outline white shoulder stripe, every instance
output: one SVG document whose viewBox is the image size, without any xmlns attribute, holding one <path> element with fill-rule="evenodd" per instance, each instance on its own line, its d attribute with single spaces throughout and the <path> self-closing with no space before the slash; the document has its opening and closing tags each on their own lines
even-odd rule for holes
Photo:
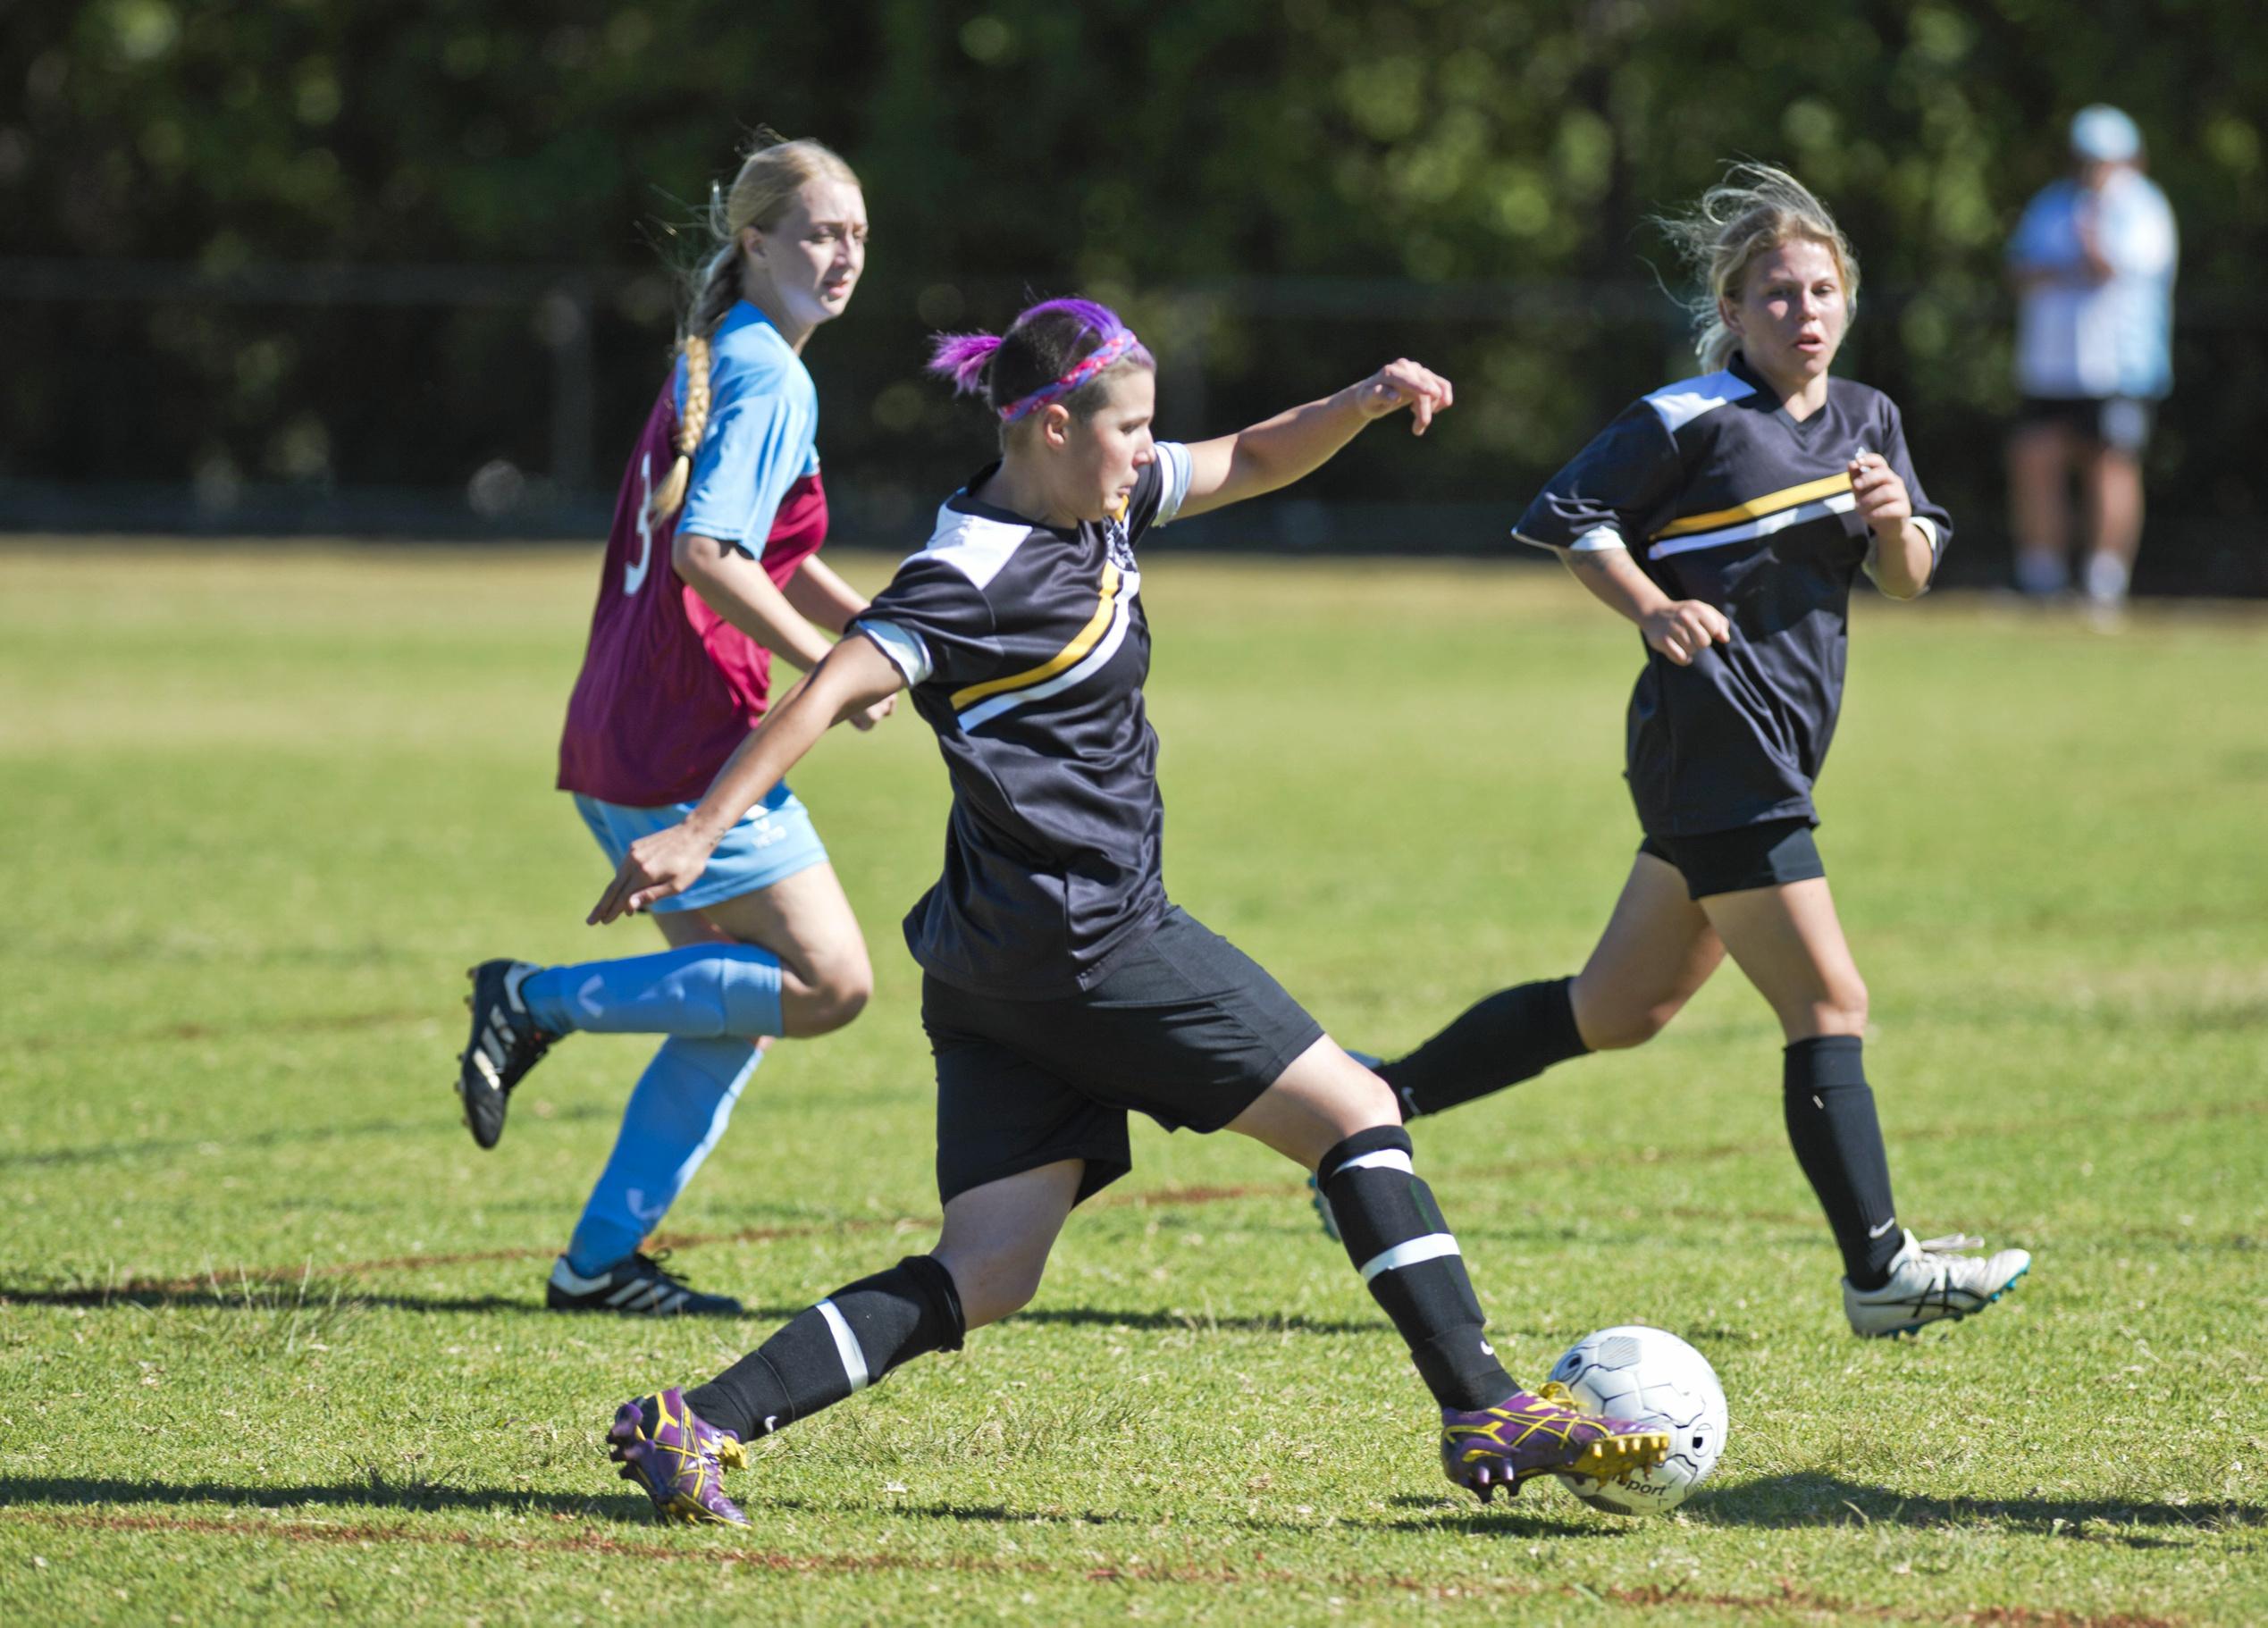
<svg viewBox="0 0 2268 1628">
<path fill-rule="evenodd" d="M 922 551 L 912 558 L 938 558 L 953 566 L 981 591 L 988 585 L 1030 533 L 1029 526 L 956 510 L 948 504 L 941 507 L 933 535 Z"/>
<path fill-rule="evenodd" d="M 1756 388 L 1726 370 L 1663 386 L 1644 398 L 1671 433 L 1713 409 L 1753 394 Z"/>
</svg>

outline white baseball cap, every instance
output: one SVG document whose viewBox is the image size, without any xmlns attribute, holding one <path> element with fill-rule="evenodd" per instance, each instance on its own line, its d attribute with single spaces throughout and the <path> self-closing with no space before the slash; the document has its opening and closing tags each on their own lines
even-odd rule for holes
<svg viewBox="0 0 2268 1628">
<path fill-rule="evenodd" d="M 2097 104 L 2082 108 L 2072 119 L 2070 133 L 2071 150 L 2077 158 L 2097 163 L 2130 163 L 2139 156 L 2143 148 L 2142 134 L 2133 120 L 2124 112 L 2110 105 Z"/>
</svg>

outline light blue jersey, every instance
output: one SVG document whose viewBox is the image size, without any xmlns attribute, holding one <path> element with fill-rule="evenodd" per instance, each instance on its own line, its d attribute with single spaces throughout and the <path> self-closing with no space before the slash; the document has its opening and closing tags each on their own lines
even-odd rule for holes
<svg viewBox="0 0 2268 1628">
<path fill-rule="evenodd" d="M 2020 293 L 2015 371 L 2022 395 L 2040 399 L 2161 399 L 2171 390 L 2171 300 L 2178 256 L 2178 236 L 2171 211 L 2162 191 L 2138 171 L 2121 167 L 2095 192 L 2067 178 L 2043 189 L 2029 205 L 2008 248 L 2008 261 L 2016 273 L 2038 277 Z M 2082 239 L 2089 229 L 2112 274 L 2099 281 L 2087 262 Z"/>
<path fill-rule="evenodd" d="M 693 463 L 688 494 L 676 529 L 735 545 L 752 558 L 760 558 L 778 507 L 793 483 L 818 471 L 815 446 L 818 405 L 815 386 L 800 358 L 757 306 L 743 299 L 723 318 L 710 340 L 710 414 Z M 685 384 L 682 364 L 675 385 L 676 405 L 683 411 Z"/>
</svg>

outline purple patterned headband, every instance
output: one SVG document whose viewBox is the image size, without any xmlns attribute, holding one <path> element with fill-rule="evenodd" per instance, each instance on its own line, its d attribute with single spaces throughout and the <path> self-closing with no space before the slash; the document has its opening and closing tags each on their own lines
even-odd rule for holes
<svg viewBox="0 0 2268 1628">
<path fill-rule="evenodd" d="M 1133 350 L 1139 348 L 1139 342 L 1131 330 L 1121 326 L 1061 377 L 997 410 L 1003 424 L 1016 423 L 1037 409 L 1079 389 Z"/>
</svg>

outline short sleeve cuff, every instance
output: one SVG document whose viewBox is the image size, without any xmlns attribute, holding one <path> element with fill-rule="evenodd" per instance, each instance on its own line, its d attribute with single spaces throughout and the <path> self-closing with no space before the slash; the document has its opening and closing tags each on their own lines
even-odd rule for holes
<svg viewBox="0 0 2268 1628">
<path fill-rule="evenodd" d="M 1556 553 L 1598 553 L 1615 550 L 1627 550 L 1627 545 L 1617 531 L 1608 525 L 1598 525 L 1583 533 L 1569 542 L 1557 542 L 1528 534 L 1516 528 L 1511 534 L 1516 541 Z"/>
<path fill-rule="evenodd" d="M 1161 487 L 1159 504 L 1152 524 L 1160 525 L 1169 523 L 1176 516 L 1188 493 L 1194 465 L 1186 444 L 1161 441 L 1155 444 L 1160 471 Z"/>
<path fill-rule="evenodd" d="M 893 622 L 873 618 L 861 618 L 853 623 L 853 630 L 868 637 L 902 674 L 909 688 L 918 686 L 928 679 L 935 669 L 927 645 L 917 634 Z"/>
</svg>

